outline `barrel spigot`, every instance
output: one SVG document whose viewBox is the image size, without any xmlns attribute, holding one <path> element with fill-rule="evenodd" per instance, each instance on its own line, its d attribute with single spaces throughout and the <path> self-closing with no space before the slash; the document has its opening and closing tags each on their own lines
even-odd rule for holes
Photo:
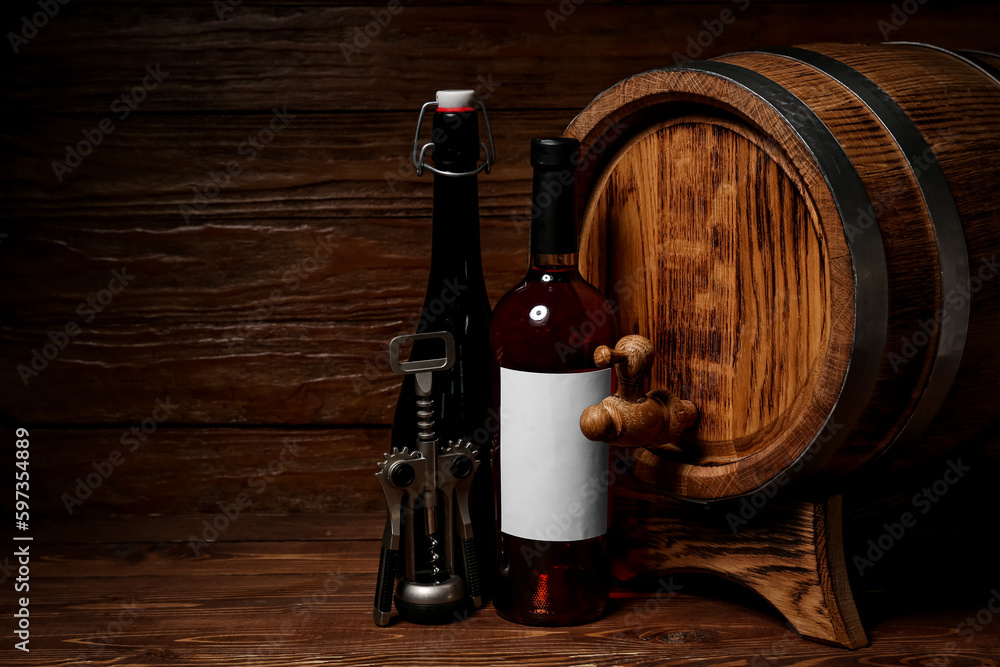
<svg viewBox="0 0 1000 667">
<path fill-rule="evenodd" d="M 682 432 L 697 422 L 698 412 L 693 403 L 661 389 L 655 389 L 642 395 L 642 387 L 655 350 L 650 340 L 638 335 L 628 335 L 619 340 L 615 348 L 600 346 L 595 350 L 594 359 L 599 369 L 615 365 L 617 378 L 617 393 L 585 409 L 580 418 L 581 431 L 590 440 L 601 441 L 613 446 L 679 451 L 678 442 Z"/>
</svg>

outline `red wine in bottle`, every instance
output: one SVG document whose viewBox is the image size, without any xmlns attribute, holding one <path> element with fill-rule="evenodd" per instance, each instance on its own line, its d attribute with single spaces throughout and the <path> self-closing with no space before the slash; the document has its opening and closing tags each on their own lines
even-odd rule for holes
<svg viewBox="0 0 1000 667">
<path fill-rule="evenodd" d="M 534 171 L 529 270 L 523 281 L 508 292 L 495 307 L 489 336 L 494 358 L 494 402 L 500 416 L 500 431 L 494 439 L 493 466 L 498 515 L 498 572 L 494 603 L 499 614 L 509 620 L 536 625 L 566 625 L 588 622 L 602 615 L 608 599 L 608 559 L 605 541 L 608 518 L 608 445 L 587 440 L 579 429 L 581 411 L 611 394 L 611 369 L 595 370 L 593 352 L 600 344 L 613 345 L 616 337 L 614 314 L 602 293 L 582 279 L 578 269 L 574 177 L 580 144 L 573 139 L 533 139 L 530 152 Z"/>
<path fill-rule="evenodd" d="M 457 359 L 450 370 L 433 374 L 434 430 L 442 447 L 449 440 L 467 439 L 477 449 L 481 462 L 474 482 L 471 502 L 479 563 L 492 556 L 495 533 L 492 482 L 489 461 L 491 423 L 491 359 L 489 344 L 490 306 L 482 271 L 477 176 L 474 172 L 480 155 L 479 120 L 472 91 L 438 91 L 438 106 L 432 115 L 433 166 L 442 173 L 434 173 L 431 265 L 425 299 L 415 332 L 447 331 L 454 335 Z M 414 449 L 417 435 L 416 400 L 413 375 L 406 375 L 403 380 L 392 425 L 391 447 Z M 417 341 L 410 352 L 409 360 L 429 359 L 444 356 L 438 341 Z M 416 549 L 418 558 L 426 559 L 431 550 L 425 540 Z M 480 584 L 488 589 L 489 577 Z"/>
</svg>

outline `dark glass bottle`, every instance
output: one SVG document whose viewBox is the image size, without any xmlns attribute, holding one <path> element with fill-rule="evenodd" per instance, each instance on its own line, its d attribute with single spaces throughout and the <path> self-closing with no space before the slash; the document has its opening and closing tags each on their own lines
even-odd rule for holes
<svg viewBox="0 0 1000 667">
<path fill-rule="evenodd" d="M 450 440 L 467 439 L 479 450 L 481 463 L 474 484 L 471 501 L 480 562 L 491 562 L 494 538 L 492 478 L 489 465 L 490 418 L 491 358 L 488 339 L 490 307 L 483 275 L 481 258 L 477 175 L 455 176 L 434 173 L 432 250 L 430 274 L 417 332 L 449 331 L 455 338 L 457 360 L 449 371 L 434 373 L 433 384 L 436 435 L 442 447 Z M 475 171 L 480 153 L 479 118 L 473 106 L 451 107 L 439 106 L 433 114 L 433 164 L 436 169 L 452 173 Z M 416 439 L 416 403 L 413 374 L 403 378 L 392 426 L 391 447 L 414 449 Z M 443 356 L 439 341 L 417 341 L 410 353 L 411 361 Z M 489 577 L 482 584 L 488 589 Z"/>
<path fill-rule="evenodd" d="M 564 625 L 588 622 L 602 615 L 608 599 L 608 560 L 605 539 L 608 512 L 607 489 L 608 445 L 587 441 L 579 430 L 580 412 L 611 393 L 611 369 L 594 370 L 593 352 L 600 344 L 614 345 L 616 328 L 612 310 L 602 294 L 582 278 L 578 270 L 574 175 L 579 143 L 568 139 L 537 139 L 532 142 L 531 158 L 534 169 L 530 261 L 526 277 L 503 297 L 494 309 L 490 340 L 494 356 L 493 393 L 501 424 L 493 449 L 494 484 L 497 498 L 499 568 L 494 600 L 498 614 L 513 621 L 537 625 Z"/>
</svg>

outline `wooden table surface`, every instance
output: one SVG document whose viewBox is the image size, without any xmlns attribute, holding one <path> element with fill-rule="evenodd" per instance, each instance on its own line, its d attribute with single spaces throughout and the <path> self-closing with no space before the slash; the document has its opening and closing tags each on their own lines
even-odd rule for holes
<svg viewBox="0 0 1000 667">
<path fill-rule="evenodd" d="M 915 581 L 911 596 L 869 586 L 859 594 L 871 645 L 853 652 L 800 639 L 765 605 L 736 588 L 695 579 L 676 579 L 683 588 L 675 596 L 621 590 L 614 595 L 611 612 L 598 622 L 573 628 L 534 628 L 506 622 L 489 605 L 461 624 L 426 628 L 398 622 L 381 629 L 372 625 L 371 612 L 382 520 L 379 514 L 327 515 L 243 515 L 230 522 L 212 543 L 201 544 L 210 515 L 138 516 L 38 527 L 31 543 L 31 653 L 17 652 L 6 638 L 0 665 L 352 665 L 645 665 L 668 664 L 757 665 L 997 665 L 1000 658 L 1000 623 L 988 623 L 978 632 L 963 630 L 965 617 L 990 614 L 985 596 L 980 605 L 947 605 L 929 593 L 947 582 Z"/>
</svg>

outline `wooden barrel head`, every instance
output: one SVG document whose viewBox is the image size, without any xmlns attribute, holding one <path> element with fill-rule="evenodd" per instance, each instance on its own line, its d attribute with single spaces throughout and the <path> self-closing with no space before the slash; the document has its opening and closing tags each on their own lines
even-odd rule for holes
<svg viewBox="0 0 1000 667">
<path fill-rule="evenodd" d="M 771 141 L 745 124 L 712 116 L 690 116 L 652 124 L 632 138 L 605 170 L 586 218 L 606 221 L 587 226 L 581 249 L 586 273 L 592 277 L 601 250 L 613 249 L 602 278 L 608 295 L 615 300 L 623 333 L 638 333 L 654 341 L 658 357 L 651 376 L 652 383 L 697 403 L 702 416 L 688 443 L 692 461 L 711 466 L 750 456 L 788 436 L 808 441 L 823 425 L 824 412 L 809 403 L 828 352 L 834 307 L 827 246 L 816 212 L 795 171 Z"/>
<path fill-rule="evenodd" d="M 788 464 L 821 432 L 837 392 L 818 390 L 820 379 L 837 386 L 843 382 L 844 365 L 831 348 L 834 318 L 852 317 L 853 282 L 831 276 L 830 249 L 815 205 L 799 175 L 777 144 L 754 128 L 734 117 L 693 113 L 648 124 L 634 133 L 605 167 L 586 210 L 581 243 L 581 267 L 587 277 L 602 286 L 617 308 L 622 333 L 639 333 L 653 341 L 657 351 L 650 382 L 697 404 L 702 418 L 685 442 L 686 458 L 676 471 L 676 488 L 685 493 L 695 468 L 708 470 L 741 461 L 773 460 L 776 465 Z M 755 462 L 752 469 L 763 476 L 768 473 Z"/>
<path fill-rule="evenodd" d="M 720 77 L 665 71 L 655 73 L 657 85 L 679 86 L 693 92 L 662 101 L 644 95 L 641 106 L 618 105 L 619 114 L 604 114 L 583 137 L 585 146 L 607 144 L 606 156 L 581 172 L 590 193 L 581 227 L 581 269 L 616 305 L 622 334 L 638 333 L 651 339 L 656 349 L 650 383 L 696 403 L 701 419 L 682 444 L 685 450 L 650 473 L 665 490 L 696 499 L 735 496 L 756 490 L 810 455 L 807 450 L 828 428 L 844 387 L 854 337 L 855 279 L 836 199 L 806 145 L 768 105 L 756 105 L 741 88 Z M 830 451 L 812 456 L 819 465 Z"/>
</svg>

